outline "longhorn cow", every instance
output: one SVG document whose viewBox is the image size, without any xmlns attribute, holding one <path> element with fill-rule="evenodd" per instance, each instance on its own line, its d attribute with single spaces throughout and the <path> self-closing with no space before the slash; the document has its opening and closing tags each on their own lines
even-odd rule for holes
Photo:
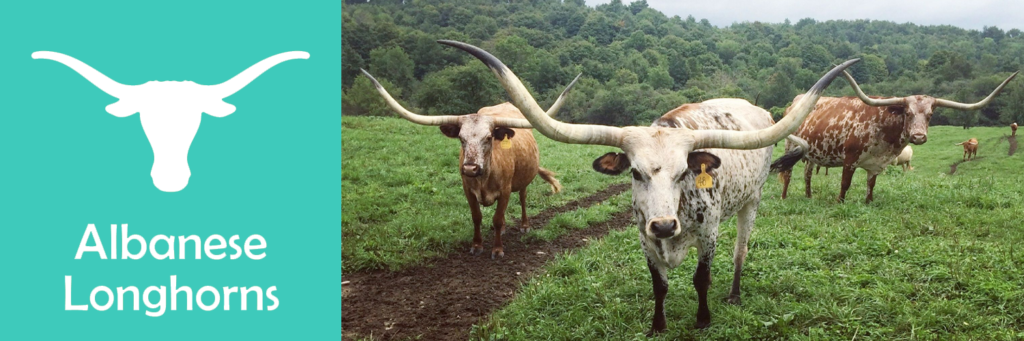
<svg viewBox="0 0 1024 341">
<path fill-rule="evenodd" d="M 553 172 L 539 166 L 539 151 L 531 130 L 531 126 L 516 107 L 506 102 L 498 105 L 480 109 L 477 113 L 458 116 L 425 116 L 413 113 L 394 100 L 373 76 L 362 69 L 392 110 L 413 123 L 431 126 L 439 126 L 442 133 L 449 138 L 458 138 L 462 145 L 459 156 L 459 162 L 464 193 L 470 206 L 474 227 L 474 238 L 470 253 L 475 255 L 483 252 L 481 230 L 482 215 L 480 205 L 488 207 L 497 201 L 498 205 L 492 219 L 494 238 L 491 259 L 504 256 L 501 236 L 505 229 L 505 213 L 512 192 L 518 192 L 522 215 L 519 226 L 522 231 L 529 232 L 529 221 L 526 208 L 527 188 L 537 175 L 549 183 L 556 194 L 563 188 Z M 567 88 L 550 109 L 554 112 L 563 104 Z M 495 146 L 508 138 L 511 144 L 508 148 Z"/>
<path fill-rule="evenodd" d="M 1018 124 L 1015 122 L 1010 125 L 1012 131 L 1012 135 L 1010 136 L 1016 136 L 1017 128 L 1018 128 Z"/>
<path fill-rule="evenodd" d="M 858 97 L 824 97 L 819 100 L 813 111 L 795 134 L 810 143 L 808 148 L 786 141 L 786 154 L 774 162 L 771 169 L 782 172 L 783 184 L 782 198 L 786 199 L 792 166 L 803 157 L 822 167 L 843 167 L 842 183 L 838 201 L 843 202 L 851 183 L 854 172 L 858 167 L 868 171 L 866 203 L 873 201 L 873 190 L 877 175 L 895 159 L 909 143 L 919 145 L 927 142 L 927 129 L 935 107 L 944 107 L 962 110 L 976 110 L 988 105 L 1017 74 L 1016 72 L 1003 81 L 988 97 L 976 103 L 967 104 L 921 95 L 891 98 L 870 97 L 864 94 L 852 76 L 843 71 L 844 76 L 856 93 Z M 811 198 L 811 166 L 804 171 L 806 196 Z M 798 102 L 803 95 L 794 97 L 794 103 Z M 795 104 L 785 112 L 794 108 Z"/>
<path fill-rule="evenodd" d="M 651 334 L 665 330 L 664 301 L 668 291 L 667 271 L 680 265 L 690 247 L 696 246 L 699 253 L 697 269 L 692 280 L 698 294 L 697 329 L 710 325 L 711 317 L 707 302 L 707 292 L 711 281 L 710 268 L 715 252 L 719 223 L 738 214 L 737 233 L 734 256 L 734 277 L 728 301 L 740 304 L 740 274 L 761 195 L 761 189 L 768 175 L 773 145 L 793 132 L 812 109 L 821 92 L 842 70 L 857 61 L 852 59 L 834 68 L 816 83 L 797 105 L 793 113 L 776 124 L 768 112 L 741 99 L 716 99 L 681 106 L 668 112 L 648 127 L 619 127 L 564 123 L 547 116 L 512 71 L 491 54 L 477 47 L 456 41 L 438 41 L 466 51 L 483 61 L 497 76 L 515 106 L 519 108 L 537 131 L 555 140 L 566 143 L 602 145 L 622 149 L 622 153 L 608 153 L 593 161 L 595 171 L 615 175 L 632 168 L 633 215 L 638 219 L 639 236 L 651 275 L 655 297 L 655 311 Z M 698 188 L 696 182 L 699 174 L 710 175 L 713 179 L 707 188 Z"/>
<path fill-rule="evenodd" d="M 309 59 L 309 53 L 298 51 L 281 53 L 262 60 L 224 83 L 213 85 L 203 85 L 188 81 L 152 81 L 139 85 L 127 85 L 116 82 L 84 63 L 72 57 L 57 52 L 40 51 L 32 53 L 32 58 L 53 60 L 68 66 L 103 91 L 120 100 L 106 107 L 107 112 L 118 117 L 126 117 L 138 112 L 142 126 L 153 150 L 154 160 L 151 175 L 154 185 L 160 190 L 166 192 L 176 192 L 185 188 L 191 175 L 187 160 L 188 150 L 200 124 L 202 112 L 218 118 L 234 113 L 236 107 L 222 100 L 240 90 L 268 69 L 284 61 L 295 59 Z"/>
</svg>

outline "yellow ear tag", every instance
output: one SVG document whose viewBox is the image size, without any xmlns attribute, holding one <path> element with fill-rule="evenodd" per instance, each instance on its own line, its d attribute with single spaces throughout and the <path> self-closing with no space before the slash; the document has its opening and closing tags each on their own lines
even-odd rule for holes
<svg viewBox="0 0 1024 341">
<path fill-rule="evenodd" d="M 705 170 L 707 165 L 702 163 L 701 166 L 701 173 L 695 177 L 695 182 L 696 188 L 701 189 L 711 188 L 713 184 L 713 179 Z"/>
<path fill-rule="evenodd" d="M 506 136 L 500 143 L 501 148 L 506 150 L 511 148 L 512 146 L 511 139 Z"/>
</svg>

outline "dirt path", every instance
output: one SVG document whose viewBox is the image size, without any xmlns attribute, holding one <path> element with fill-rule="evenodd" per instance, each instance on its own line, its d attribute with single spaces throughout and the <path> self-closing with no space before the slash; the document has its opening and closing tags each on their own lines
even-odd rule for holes
<svg viewBox="0 0 1024 341">
<path fill-rule="evenodd" d="M 965 162 L 982 160 L 985 157 L 976 157 L 976 158 L 968 160 L 961 160 L 957 161 L 950 165 L 950 170 L 949 174 L 951 175 L 955 174 L 959 165 Z"/>
<path fill-rule="evenodd" d="M 1008 156 L 1013 156 L 1016 151 L 1018 146 L 1018 142 L 1015 136 L 1008 136 L 1007 139 L 1009 143 L 1009 147 Z"/>
<path fill-rule="evenodd" d="M 446 258 L 427 261 L 422 265 L 397 272 L 376 271 L 347 274 L 342 280 L 350 282 L 342 287 L 342 312 L 343 338 L 347 340 L 363 337 L 385 340 L 400 340 L 418 337 L 423 340 L 466 340 L 472 326 L 513 298 L 515 292 L 523 282 L 535 275 L 544 264 L 563 252 L 586 245 L 588 241 L 605 235 L 609 230 L 629 225 L 632 214 L 627 210 L 616 214 L 608 221 L 580 230 L 574 230 L 550 242 L 533 240 L 523 243 L 517 238 L 506 239 L 504 259 L 492 260 L 486 256 L 472 256 L 467 253 L 470 243 L 460 246 Z M 556 214 L 594 205 L 629 189 L 630 184 L 616 184 L 588 197 L 546 210 L 531 218 L 532 226 L 544 226 Z"/>
</svg>

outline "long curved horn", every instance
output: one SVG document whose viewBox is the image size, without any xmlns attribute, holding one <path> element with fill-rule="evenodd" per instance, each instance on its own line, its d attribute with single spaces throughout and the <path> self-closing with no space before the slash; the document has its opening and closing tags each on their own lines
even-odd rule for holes
<svg viewBox="0 0 1024 341">
<path fill-rule="evenodd" d="M 493 71 L 511 98 L 512 103 L 519 108 L 536 130 L 548 137 L 560 142 L 578 144 L 592 144 L 619 147 L 622 139 L 622 128 L 607 126 L 563 123 L 550 117 L 539 105 L 515 74 L 493 55 L 475 46 L 456 41 L 444 40 L 439 40 L 438 43 L 455 47 L 468 52 L 483 62 Z M 557 109 L 560 105 L 557 100 L 552 108 Z"/>
<path fill-rule="evenodd" d="M 308 59 L 310 55 L 306 52 L 302 51 L 291 51 L 277 54 L 267 58 L 253 65 L 227 81 L 219 84 L 210 86 L 209 89 L 213 94 L 219 98 L 224 98 L 230 96 L 243 88 L 260 75 L 272 67 L 282 62 L 294 59 Z"/>
<path fill-rule="evenodd" d="M 563 91 L 552 105 L 546 112 L 545 114 L 550 117 L 556 114 L 564 103 L 564 101 L 571 88 L 575 85 L 582 75 L 580 72 L 573 80 Z"/>
<path fill-rule="evenodd" d="M 936 98 L 935 105 L 939 106 L 963 110 L 975 110 L 987 106 L 991 100 L 995 98 L 1008 83 L 1010 81 L 1018 74 L 1019 71 L 1014 73 L 1005 80 L 988 96 L 984 99 L 976 103 L 970 104 L 966 104 L 948 100 Z"/>
<path fill-rule="evenodd" d="M 793 105 L 794 110 L 778 122 L 770 127 L 755 131 L 707 130 L 694 130 L 695 142 L 694 149 L 711 148 L 742 149 L 756 149 L 770 146 L 796 131 L 813 109 L 822 92 L 841 71 L 859 61 L 859 59 L 851 59 L 835 67 L 827 73 L 812 86 L 810 90 Z"/>
<path fill-rule="evenodd" d="M 450 115 L 432 116 L 428 116 L 416 114 L 408 110 L 398 103 L 372 75 L 364 69 L 360 69 L 365 76 L 369 78 L 374 85 L 379 94 L 383 97 L 390 108 L 406 119 L 416 124 L 432 126 L 438 126 L 448 124 L 455 124 L 459 123 L 460 116 Z"/>
<path fill-rule="evenodd" d="M 47 51 L 38 51 L 31 54 L 33 59 L 47 59 L 56 61 L 65 65 L 77 72 L 86 79 L 103 91 L 108 94 L 119 99 L 130 96 L 132 92 L 132 86 L 119 83 L 113 80 L 86 64 L 72 57 L 60 53 Z"/>
<path fill-rule="evenodd" d="M 905 105 L 906 103 L 905 98 L 873 99 L 867 96 L 861 89 L 858 84 L 848 72 L 843 71 L 843 75 L 854 90 L 859 98 L 866 104 L 873 106 Z"/>
</svg>

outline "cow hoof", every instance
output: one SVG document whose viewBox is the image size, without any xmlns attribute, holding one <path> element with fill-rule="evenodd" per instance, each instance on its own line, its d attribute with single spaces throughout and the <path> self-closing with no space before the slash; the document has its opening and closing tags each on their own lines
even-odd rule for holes
<svg viewBox="0 0 1024 341">
<path fill-rule="evenodd" d="M 708 327 L 711 323 L 711 319 L 703 320 L 698 318 L 698 319 L 695 324 L 695 328 L 698 329 L 704 329 Z"/>
<path fill-rule="evenodd" d="M 727 297 L 727 301 L 728 303 L 733 305 L 740 306 L 741 304 L 741 300 L 740 296 L 736 295 L 731 295 Z"/>
<path fill-rule="evenodd" d="M 646 334 L 647 337 L 655 337 L 655 336 L 664 332 L 664 329 L 655 329 L 651 328 Z"/>
<path fill-rule="evenodd" d="M 473 255 L 478 255 L 482 254 L 483 250 L 482 246 L 478 245 L 475 245 L 471 247 L 470 254 Z"/>
<path fill-rule="evenodd" d="M 525 234 L 530 232 L 531 229 L 528 227 L 520 227 L 519 229 L 518 227 L 518 232 Z"/>
<path fill-rule="evenodd" d="M 503 250 L 501 249 L 494 249 L 493 251 L 492 249 L 491 257 L 492 259 L 503 258 L 504 256 Z"/>
</svg>

